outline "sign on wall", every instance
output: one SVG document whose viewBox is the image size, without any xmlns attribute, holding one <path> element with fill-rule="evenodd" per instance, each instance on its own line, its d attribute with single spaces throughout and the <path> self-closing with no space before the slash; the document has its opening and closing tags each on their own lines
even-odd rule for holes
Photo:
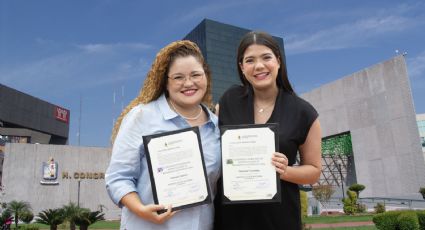
<svg viewBox="0 0 425 230">
<path fill-rule="evenodd" d="M 54 160 L 52 157 L 48 160 L 50 161 L 44 162 L 42 164 L 42 179 L 40 182 L 41 184 L 46 185 L 56 185 L 60 183 L 57 181 L 58 169 L 58 163 L 54 161 Z"/>
<path fill-rule="evenodd" d="M 70 111 L 64 108 L 57 106 L 55 106 L 55 117 L 56 119 L 66 123 L 68 124 L 69 122 Z"/>
</svg>

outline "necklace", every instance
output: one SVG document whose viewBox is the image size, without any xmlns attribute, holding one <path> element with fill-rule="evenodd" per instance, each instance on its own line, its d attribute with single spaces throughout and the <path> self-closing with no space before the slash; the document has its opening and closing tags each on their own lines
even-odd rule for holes
<svg viewBox="0 0 425 230">
<path fill-rule="evenodd" d="M 254 105 L 258 110 L 257 111 L 258 113 L 262 113 L 274 105 L 276 103 L 273 103 L 265 107 L 261 108 L 257 105 L 255 103 Z"/>
<path fill-rule="evenodd" d="M 170 99 L 169 101 L 175 112 L 186 120 L 196 120 L 201 116 L 202 112 L 202 108 L 199 104 L 199 112 L 196 116 L 192 117 L 188 117 L 184 116 L 180 113 L 178 111 L 175 106 Z"/>
</svg>

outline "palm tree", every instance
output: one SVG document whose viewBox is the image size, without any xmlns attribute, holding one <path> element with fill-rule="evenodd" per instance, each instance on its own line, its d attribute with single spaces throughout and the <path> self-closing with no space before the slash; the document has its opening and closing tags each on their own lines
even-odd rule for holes
<svg viewBox="0 0 425 230">
<path fill-rule="evenodd" d="M 37 215 L 36 223 L 45 224 L 50 226 L 50 230 L 57 230 L 57 226 L 63 223 L 65 219 L 64 213 L 62 209 L 48 209 L 41 212 Z"/>
<path fill-rule="evenodd" d="M 89 225 L 90 225 L 100 220 L 104 220 L 104 213 L 103 213 L 100 211 L 96 211 L 92 212 L 89 210 L 85 210 L 81 212 L 75 220 L 76 226 L 77 224 L 80 228 L 80 230 L 87 230 Z"/>
<path fill-rule="evenodd" d="M 82 211 L 85 210 L 76 205 L 75 203 L 71 202 L 67 205 L 64 205 L 62 208 L 64 212 L 65 218 L 70 224 L 70 230 L 74 230 L 76 229 L 75 224 L 75 220 Z"/>
<path fill-rule="evenodd" d="M 30 204 L 26 202 L 14 200 L 7 204 L 7 210 L 9 210 L 14 216 L 15 227 L 18 228 L 19 215 L 23 212 L 25 211 L 29 211 L 31 208 Z"/>
</svg>

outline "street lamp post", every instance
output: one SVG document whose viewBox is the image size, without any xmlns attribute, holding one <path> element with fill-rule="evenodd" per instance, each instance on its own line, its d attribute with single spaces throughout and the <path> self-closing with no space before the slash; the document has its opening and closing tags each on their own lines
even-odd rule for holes
<svg viewBox="0 0 425 230">
<path fill-rule="evenodd" d="M 345 199 L 344 188 L 344 181 L 341 168 L 341 162 L 339 161 L 338 160 L 337 165 L 341 180 L 341 184 L 342 192 L 343 199 Z"/>
<path fill-rule="evenodd" d="M 77 207 L 79 207 L 80 201 L 80 184 L 81 180 L 79 178 L 78 181 L 78 186 L 77 201 Z"/>
</svg>

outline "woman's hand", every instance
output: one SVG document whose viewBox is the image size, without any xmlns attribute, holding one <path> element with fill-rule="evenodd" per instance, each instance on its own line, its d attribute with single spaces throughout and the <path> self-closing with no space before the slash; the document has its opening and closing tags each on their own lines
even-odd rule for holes
<svg viewBox="0 0 425 230">
<path fill-rule="evenodd" d="M 142 205 L 140 212 L 137 213 L 137 215 L 149 221 L 157 224 L 161 224 L 163 223 L 172 217 L 176 212 L 177 211 L 170 211 L 172 210 L 171 205 L 168 206 L 166 212 L 159 214 L 156 212 L 165 208 L 163 205 L 156 205 L 152 204 L 150 205 Z"/>
<path fill-rule="evenodd" d="M 125 206 L 132 212 L 138 216 L 146 220 L 157 224 L 161 224 L 163 223 L 172 217 L 176 212 L 176 211 L 171 212 L 171 205 L 168 206 L 166 212 L 159 214 L 156 212 L 165 208 L 164 205 L 158 205 L 152 204 L 146 205 L 142 204 L 138 195 L 136 192 L 132 192 L 127 194 L 122 198 L 120 202 Z"/>
<path fill-rule="evenodd" d="M 288 160 L 286 156 L 282 153 L 276 152 L 273 155 L 272 159 L 272 163 L 275 167 L 275 170 L 280 174 L 280 178 L 283 179 L 283 177 L 285 174 L 288 167 Z"/>
</svg>

